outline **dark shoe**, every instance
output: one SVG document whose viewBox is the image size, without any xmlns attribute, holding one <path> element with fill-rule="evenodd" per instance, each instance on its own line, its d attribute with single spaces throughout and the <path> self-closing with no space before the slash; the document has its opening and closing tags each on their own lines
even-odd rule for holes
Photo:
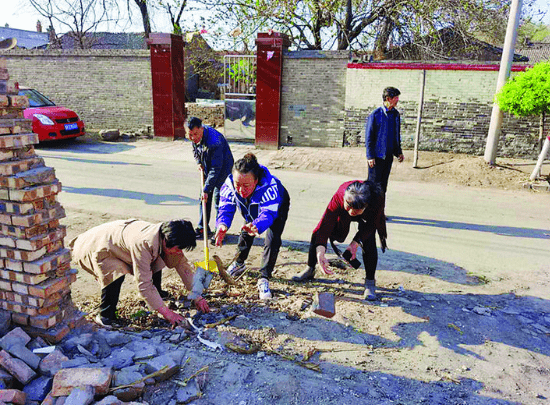
<svg viewBox="0 0 550 405">
<path fill-rule="evenodd" d="M 195 231 L 195 235 L 196 239 L 203 239 L 203 232 L 204 232 L 203 228 L 196 228 Z M 208 238 L 211 238 L 214 234 L 209 228 L 208 233 Z"/>
<path fill-rule="evenodd" d="M 164 299 L 170 297 L 170 293 L 164 290 L 157 290 L 161 298 Z"/>
<path fill-rule="evenodd" d="M 376 300 L 377 297 L 375 292 L 376 286 L 375 280 L 366 280 L 365 285 L 365 291 L 363 297 L 364 300 L 372 301 Z"/>
<path fill-rule="evenodd" d="M 315 270 L 315 268 L 313 267 L 308 266 L 305 271 L 304 271 L 300 274 L 296 276 L 292 277 L 292 281 L 297 282 L 305 282 L 314 280 Z"/>
<path fill-rule="evenodd" d="M 95 322 L 101 326 L 102 326 L 109 329 L 114 328 L 112 327 L 117 328 L 121 326 L 120 324 L 116 322 L 116 320 L 110 318 L 104 317 L 99 314 L 95 317 Z"/>
</svg>

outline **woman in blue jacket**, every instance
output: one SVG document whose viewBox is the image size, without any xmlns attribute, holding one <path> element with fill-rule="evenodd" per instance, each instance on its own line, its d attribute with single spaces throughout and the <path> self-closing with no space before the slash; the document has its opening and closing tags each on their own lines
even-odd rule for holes
<svg viewBox="0 0 550 405">
<path fill-rule="evenodd" d="M 247 259 L 255 237 L 266 232 L 260 272 L 261 274 L 258 284 L 259 295 L 260 299 L 268 299 L 272 296 L 269 287 L 269 283 L 278 255 L 282 240 L 281 238 L 288 215 L 290 204 L 290 198 L 288 192 L 277 178 L 271 174 L 267 168 L 259 164 L 254 154 L 249 153 L 235 162 L 232 172 L 228 177 L 221 189 L 220 204 L 216 224 L 216 246 L 221 246 L 226 234 L 232 223 L 237 207 L 245 221 L 239 237 L 237 258 L 228 269 L 229 274 L 235 277 L 245 272 L 245 260 Z"/>
</svg>

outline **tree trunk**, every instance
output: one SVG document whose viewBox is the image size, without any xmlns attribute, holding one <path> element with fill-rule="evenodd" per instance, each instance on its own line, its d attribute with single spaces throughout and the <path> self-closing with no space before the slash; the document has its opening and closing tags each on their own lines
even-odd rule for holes
<svg viewBox="0 0 550 405">
<path fill-rule="evenodd" d="M 542 150 L 542 145 L 544 142 L 544 119 L 545 117 L 544 110 L 540 116 L 539 138 L 539 154 Z"/>
<path fill-rule="evenodd" d="M 373 54 L 375 60 L 380 60 L 385 59 L 385 55 L 388 47 L 388 43 L 392 32 L 394 28 L 394 24 L 391 17 L 386 17 L 382 23 L 382 27 L 378 36 L 376 40 L 375 46 Z"/>
<path fill-rule="evenodd" d="M 144 32 L 146 38 L 149 38 L 151 31 L 150 19 L 149 17 L 147 4 L 146 0 L 134 0 L 140 11 L 142 17 Z"/>
<path fill-rule="evenodd" d="M 346 15 L 344 27 L 340 28 L 338 34 L 338 41 L 337 50 L 346 50 L 350 45 L 350 32 L 352 21 L 352 0 L 347 0 L 346 5 Z"/>
</svg>

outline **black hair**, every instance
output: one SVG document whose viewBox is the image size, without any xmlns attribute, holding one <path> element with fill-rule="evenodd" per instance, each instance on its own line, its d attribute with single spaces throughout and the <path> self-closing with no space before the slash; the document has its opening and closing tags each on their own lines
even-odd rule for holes
<svg viewBox="0 0 550 405">
<path fill-rule="evenodd" d="M 382 97 L 383 97 L 383 101 L 385 101 L 389 98 L 393 98 L 400 95 L 401 94 L 399 90 L 397 88 L 393 87 L 388 87 L 384 89 Z"/>
<path fill-rule="evenodd" d="M 234 165 L 233 170 L 238 172 L 242 174 L 252 173 L 255 178 L 258 182 L 263 174 L 263 170 L 259 164 L 256 157 L 253 153 L 246 153 L 244 157 L 236 161 Z"/>
<path fill-rule="evenodd" d="M 344 200 L 348 203 L 351 208 L 356 209 L 363 209 L 372 204 L 374 200 L 377 196 L 381 194 L 381 189 L 379 185 L 371 181 L 366 181 L 362 182 L 358 181 L 353 181 L 346 189 L 344 195 Z"/>
<path fill-rule="evenodd" d="M 196 117 L 190 117 L 188 120 L 187 125 L 189 130 L 191 130 L 195 128 L 200 128 L 202 125 L 202 120 Z"/>
<path fill-rule="evenodd" d="M 189 221 L 181 219 L 182 220 L 175 220 L 164 222 L 162 224 L 160 230 L 162 236 L 166 242 L 166 247 L 169 248 L 176 246 L 181 249 L 189 251 L 194 249 L 196 246 L 196 235 L 192 223 Z"/>
</svg>

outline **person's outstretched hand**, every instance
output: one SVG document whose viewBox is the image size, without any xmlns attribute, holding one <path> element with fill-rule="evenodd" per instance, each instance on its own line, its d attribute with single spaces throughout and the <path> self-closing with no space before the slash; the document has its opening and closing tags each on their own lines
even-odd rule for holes
<svg viewBox="0 0 550 405">
<path fill-rule="evenodd" d="M 356 259 L 357 251 L 359 247 L 359 245 L 356 241 L 352 241 L 346 250 L 349 250 L 351 254 L 351 256 L 350 261 Z"/>
<path fill-rule="evenodd" d="M 242 228 L 242 230 L 248 233 L 249 235 L 254 236 L 259 236 L 258 229 L 252 222 L 245 224 Z"/>
<path fill-rule="evenodd" d="M 228 229 L 225 225 L 221 225 L 216 229 L 215 238 L 215 246 L 220 247 L 222 246 L 222 243 L 224 239 Z"/>
<path fill-rule="evenodd" d="M 210 312 L 209 306 L 206 300 L 202 297 L 198 297 L 198 298 L 194 300 L 195 305 L 201 312 L 206 313 Z"/>
<path fill-rule="evenodd" d="M 185 324 L 186 322 L 185 318 L 181 315 L 175 312 L 164 306 L 164 307 L 160 308 L 158 311 L 166 320 L 172 324 L 172 326 L 176 326 L 180 324 Z"/>
<path fill-rule="evenodd" d="M 317 252 L 317 260 L 324 273 L 327 275 L 331 275 L 335 273 L 329 268 L 329 263 L 325 255 L 326 249 L 324 246 L 317 246 L 316 250 Z"/>
</svg>

